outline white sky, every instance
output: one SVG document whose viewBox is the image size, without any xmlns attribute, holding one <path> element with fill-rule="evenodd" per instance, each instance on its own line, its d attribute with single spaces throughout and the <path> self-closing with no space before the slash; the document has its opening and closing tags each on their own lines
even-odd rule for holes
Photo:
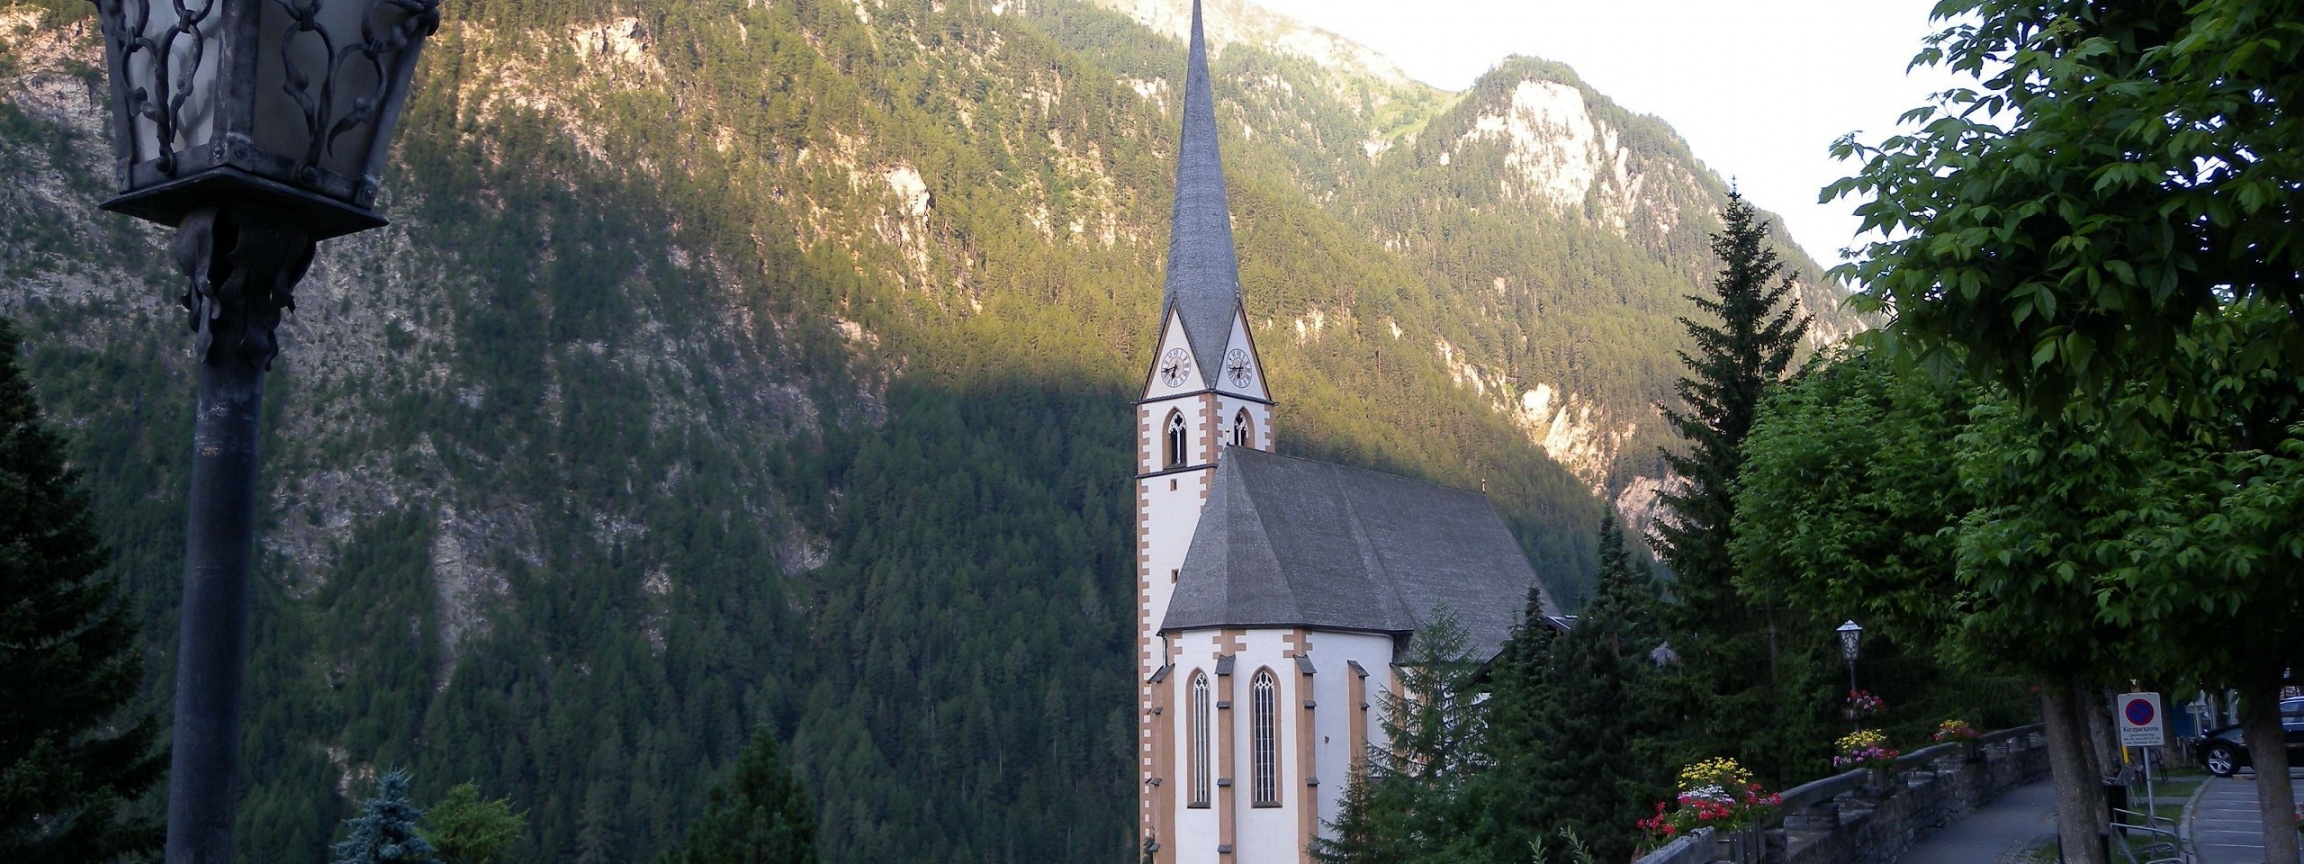
<svg viewBox="0 0 2304 864">
<path fill-rule="evenodd" d="M 1252 0 L 1261 5 L 1369 46 L 1392 59 L 1412 77 L 1449 90 L 1463 90 L 1504 56 L 1518 54 L 1565 62 L 1597 90 L 1632 111 L 1659 116 L 1688 140 L 1696 156 L 1719 174 L 1737 180 L 1749 201 L 1783 216 L 1794 239 L 1818 261 L 1834 264 L 1857 230 L 1852 201 L 1818 205 L 1819 189 L 1857 168 L 1831 159 L 1828 145 L 1840 135 L 1856 130 L 1861 140 L 1876 142 L 1894 132 L 1897 117 L 1953 81 L 1938 69 L 1904 70 L 1925 36 L 1937 29 L 1928 19 L 1931 0 L 1414 0 Z"/>
</svg>

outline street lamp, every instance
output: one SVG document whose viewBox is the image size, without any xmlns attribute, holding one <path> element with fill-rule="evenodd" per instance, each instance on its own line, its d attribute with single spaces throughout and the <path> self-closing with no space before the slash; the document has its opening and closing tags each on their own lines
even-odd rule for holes
<svg viewBox="0 0 2304 864">
<path fill-rule="evenodd" d="M 1851 619 L 1836 629 L 1840 641 L 1841 651 L 1849 672 L 1851 699 L 1857 691 L 1856 662 L 1859 655 L 1859 645 L 1863 628 Z M 1852 722 L 1861 730 L 1861 720 L 1852 706 L 1850 712 Z"/>
<path fill-rule="evenodd" d="M 103 208 L 177 228 L 171 254 L 189 281 L 183 299 L 196 345 L 197 402 L 174 716 L 166 858 L 167 864 L 225 864 L 231 862 L 257 452 L 263 374 L 278 351 L 275 331 L 320 240 L 386 224 L 371 208 L 422 41 L 438 28 L 438 0 L 92 0 L 104 31 L 117 194 Z"/>
</svg>

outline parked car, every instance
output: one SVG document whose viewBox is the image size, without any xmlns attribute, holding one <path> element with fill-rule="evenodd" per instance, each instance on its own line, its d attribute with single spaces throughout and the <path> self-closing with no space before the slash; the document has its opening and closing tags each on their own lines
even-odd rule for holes
<svg viewBox="0 0 2304 864">
<path fill-rule="evenodd" d="M 2242 726 L 2235 724 L 2211 729 L 2206 732 L 2197 750 L 2202 766 L 2217 776 L 2227 777 L 2251 765 L 2249 752 L 2244 739 Z M 2281 700 L 2281 718 L 2286 740 L 2286 746 L 2292 765 L 2304 765 L 2304 697 Z"/>
</svg>

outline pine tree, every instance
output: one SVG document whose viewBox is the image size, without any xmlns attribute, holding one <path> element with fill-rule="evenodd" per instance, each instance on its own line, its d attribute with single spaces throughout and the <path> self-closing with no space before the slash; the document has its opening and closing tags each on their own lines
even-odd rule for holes
<svg viewBox="0 0 2304 864">
<path fill-rule="evenodd" d="M 17 361 L 19 339 L 13 324 L 0 318 L 0 860 L 19 862 L 102 861 L 160 846 L 159 826 L 121 814 L 122 805 L 152 788 L 165 768 L 164 754 L 155 750 L 155 726 L 150 716 L 123 714 L 142 681 L 142 658 L 135 646 L 138 629 L 112 577 L 102 573 L 109 557 L 95 534 L 88 495 L 67 463 L 63 440 L 43 426 L 38 403 Z"/>
<path fill-rule="evenodd" d="M 733 775 L 711 791 L 705 814 L 689 828 L 685 837 L 658 859 L 659 864 L 815 864 L 815 814 L 808 795 L 780 762 L 771 732 L 762 730 L 739 756 Z"/>
<path fill-rule="evenodd" d="M 1390 864 L 1395 861 L 1422 864 L 1478 860 L 1471 830 L 1470 788 L 1484 762 L 1482 707 L 1476 685 L 1480 664 L 1470 651 L 1466 634 L 1452 614 L 1443 608 L 1416 630 L 1408 654 L 1397 661 L 1401 692 L 1379 694 L 1387 744 L 1369 749 L 1367 768 L 1353 776 L 1335 827 L 1337 839 L 1314 841 L 1311 852 L 1324 864 Z"/>
<path fill-rule="evenodd" d="M 1656 523 L 1656 549 L 1675 574 L 1672 640 L 1702 701 L 1696 748 L 1713 754 L 1736 753 L 1764 775 L 1782 777 L 1799 771 L 1795 758 L 1768 733 L 1769 703 L 1777 686 L 1779 645 L 1774 610 L 1755 607 L 1737 593 L 1730 553 L 1734 482 L 1744 460 L 1744 442 L 1766 393 L 1784 376 L 1809 322 L 1786 303 L 1793 284 L 1776 252 L 1767 245 L 1769 228 L 1752 206 L 1733 190 L 1711 247 L 1722 265 L 1712 284 L 1713 297 L 1689 297 L 1718 324 L 1681 319 L 1697 350 L 1678 354 L 1690 374 L 1675 385 L 1685 409 L 1665 408 L 1666 421 L 1685 442 L 1686 452 L 1665 452 L 1666 461 L 1685 485 L 1661 497 L 1670 514 Z"/>
<path fill-rule="evenodd" d="M 1668 791 L 1675 688 L 1654 656 L 1663 639 L 1657 588 L 1646 566 L 1634 561 L 1611 514 L 1600 526 L 1598 584 L 1583 610 L 1564 634 L 1548 623 L 1534 597 L 1513 636 L 1490 669 L 1491 698 L 1486 702 L 1488 765 L 1474 784 L 1480 844 L 1492 860 L 1519 860 L 1526 849 L 1571 835 L 1603 861 L 1628 859 L 1641 809 Z"/>
<path fill-rule="evenodd" d="M 1595 596 L 1569 630 L 1552 641 L 1545 659 L 1547 692 L 1533 707 L 1528 737 L 1541 744 L 1530 774 L 1531 795 L 1539 804 L 1531 822 L 1581 837 L 1600 860 L 1628 860 L 1636 844 L 1635 821 L 1648 814 L 1642 810 L 1671 791 L 1671 761 L 1667 738 L 1677 730 L 1669 695 L 1679 690 L 1659 667 L 1655 654 L 1663 640 L 1654 586 L 1644 567 L 1633 562 L 1612 516 L 1603 520 L 1600 537 L 1601 570 Z"/>
<path fill-rule="evenodd" d="M 1480 847 L 1494 851 L 1493 857 L 1509 860 L 1511 851 L 1542 843 L 1545 827 L 1533 815 L 1551 809 L 1546 795 L 1535 783 L 1536 766 L 1548 756 L 1548 748 L 1554 744 L 1540 736 L 1536 717 L 1553 695 L 1550 656 L 1559 631 L 1546 617 L 1541 596 L 1531 589 L 1520 621 L 1489 669 L 1490 697 L 1485 704 L 1487 768 L 1471 782 L 1474 809 L 1477 814 L 1474 830 Z"/>
<path fill-rule="evenodd" d="M 1402 810 L 1393 799 L 1396 784 L 1372 775 L 1365 764 L 1352 769 L 1335 822 L 1329 822 L 1327 836 L 1315 837 L 1311 850 L 1313 858 L 1323 864 L 1406 864 L 1410 857 L 1396 839 L 1404 835 Z"/>
<path fill-rule="evenodd" d="M 481 800 L 476 783 L 467 782 L 454 787 L 426 813 L 428 827 L 419 830 L 419 835 L 436 849 L 441 864 L 492 864 L 503 849 L 519 839 L 526 827 L 523 814 L 513 811 L 508 799 Z"/>
<path fill-rule="evenodd" d="M 409 774 L 404 769 L 393 769 L 379 777 L 376 790 L 363 804 L 362 815 L 345 821 L 351 830 L 350 837 L 334 846 L 335 864 L 388 864 L 393 861 L 408 864 L 437 864 L 434 847 L 418 833 L 416 824 L 425 814 L 409 800 Z"/>
</svg>

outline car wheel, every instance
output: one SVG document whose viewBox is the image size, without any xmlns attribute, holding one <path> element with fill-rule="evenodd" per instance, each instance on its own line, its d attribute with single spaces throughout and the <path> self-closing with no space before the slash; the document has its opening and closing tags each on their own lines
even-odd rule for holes
<svg viewBox="0 0 2304 864">
<path fill-rule="evenodd" d="M 2228 744 L 2212 744 L 2204 751 L 2203 764 L 2209 772 L 2219 777 L 2230 777 L 2235 773 L 2238 762 L 2235 750 Z"/>
</svg>

